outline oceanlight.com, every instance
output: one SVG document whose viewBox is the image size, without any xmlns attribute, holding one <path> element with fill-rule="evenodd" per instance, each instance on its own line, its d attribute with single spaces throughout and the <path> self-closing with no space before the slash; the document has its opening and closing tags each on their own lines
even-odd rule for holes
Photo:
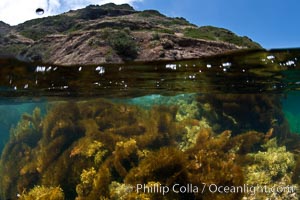
<svg viewBox="0 0 300 200">
<path fill-rule="evenodd" d="M 138 193 L 153 193 L 165 195 L 171 192 L 176 193 L 205 193 L 203 192 L 216 193 L 226 194 L 235 193 L 243 193 L 247 194 L 254 195 L 258 193 L 263 193 L 267 194 L 276 193 L 289 193 L 287 194 L 295 193 L 296 188 L 293 186 L 272 186 L 274 187 L 266 186 L 253 186 L 245 184 L 240 186 L 222 186 L 214 184 L 207 184 L 203 183 L 200 185 L 187 184 L 185 185 L 176 184 L 169 186 L 162 185 L 158 183 L 153 183 L 155 184 L 137 184 L 134 190 Z"/>
</svg>

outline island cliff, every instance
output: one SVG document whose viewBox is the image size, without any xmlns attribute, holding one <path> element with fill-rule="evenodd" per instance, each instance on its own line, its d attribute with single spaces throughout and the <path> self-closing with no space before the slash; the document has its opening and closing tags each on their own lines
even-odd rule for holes
<svg viewBox="0 0 300 200">
<path fill-rule="evenodd" d="M 73 11 L 73 10 L 59 15 L 31 20 L 16 26 L 10 26 L 0 21 L 0 55 L 12 56 L 27 61 L 36 61 L 63 65 L 82 64 L 119 63 L 129 61 L 148 61 L 188 59 L 219 54 L 245 48 L 260 48 L 262 47 L 247 37 L 240 37 L 228 30 L 210 26 L 198 27 L 183 18 L 174 18 L 168 17 L 154 10 L 137 11 L 127 4 L 117 5 L 111 3 L 100 6 L 91 5 L 85 8 Z"/>
</svg>

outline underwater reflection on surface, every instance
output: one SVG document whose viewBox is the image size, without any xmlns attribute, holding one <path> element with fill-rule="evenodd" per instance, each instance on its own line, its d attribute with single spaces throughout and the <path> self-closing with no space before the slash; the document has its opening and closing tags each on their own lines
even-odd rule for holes
<svg viewBox="0 0 300 200">
<path fill-rule="evenodd" d="M 165 61 L 149 63 L 131 63 L 120 65 L 111 64 L 90 66 L 60 66 L 38 63 L 26 63 L 11 59 L 4 59 L 0 60 L 1 65 L 0 72 L 0 91 L 1 97 L 60 97 L 60 98 L 68 96 L 75 97 L 105 97 L 109 98 L 118 97 L 134 97 L 154 94 L 171 95 L 186 93 L 257 93 L 266 92 L 275 93 L 299 89 L 299 61 L 300 49 L 289 49 L 285 50 L 262 51 L 264 50 L 238 52 L 234 54 L 223 55 L 192 60 L 169 62 Z"/>
<path fill-rule="evenodd" d="M 258 199 L 266 198 L 285 199 L 298 199 L 299 176 L 300 154 L 299 117 L 299 50 L 254 51 L 186 61 L 147 63 L 131 63 L 127 65 L 68 66 L 26 63 L 9 59 L 1 59 L 0 76 L 1 113 L 0 118 L 1 138 L 4 142 L 0 164 L 0 199 L 14 198 L 19 193 L 21 200 L 40 197 L 60 199 Z M 262 187 L 271 188 L 286 187 L 283 191 L 259 192 L 246 192 L 245 187 Z M 215 193 L 207 188 L 212 185 L 231 188 L 229 193 Z M 168 193 L 162 194 L 162 188 L 169 189 Z"/>
</svg>

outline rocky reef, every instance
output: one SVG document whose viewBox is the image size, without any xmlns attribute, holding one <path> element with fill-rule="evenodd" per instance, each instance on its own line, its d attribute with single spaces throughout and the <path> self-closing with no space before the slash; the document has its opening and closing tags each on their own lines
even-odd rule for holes
<svg viewBox="0 0 300 200">
<path fill-rule="evenodd" d="M 299 168 L 299 160 L 292 150 L 284 147 L 283 136 L 288 137 L 279 124 L 285 120 L 270 123 L 277 114 L 268 115 L 258 110 L 262 107 L 243 111 L 250 116 L 261 113 L 259 122 L 264 126 L 253 124 L 254 118 L 246 127 L 236 125 L 246 121 L 231 110 L 224 110 L 224 114 L 215 108 L 220 97 L 190 95 L 183 99 L 183 96 L 163 98 L 159 104 L 142 106 L 127 101 L 115 103 L 104 99 L 97 99 L 85 101 L 51 102 L 44 116 L 38 107 L 30 114 L 24 114 L 18 124 L 11 129 L 10 138 L 3 151 L 0 164 L 0 189 L 1 199 L 14 198 L 17 193 L 21 199 L 37 198 L 42 192 L 46 199 L 75 199 L 79 200 L 112 199 L 256 199 L 244 192 L 221 193 L 213 193 L 205 187 L 209 185 L 226 186 L 233 188 L 246 184 L 255 186 L 262 185 L 266 186 L 288 184 L 294 187 L 298 186 L 299 179 L 294 177 L 294 170 Z M 254 96 L 243 100 L 264 102 L 276 110 L 272 97 Z M 260 194 L 257 198 L 274 196 L 284 199 L 291 197 L 299 198 L 297 193 L 276 193 L 272 194 Z M 157 188 L 171 188 L 175 186 L 190 188 L 183 192 L 170 191 L 163 194 Z M 224 128 L 220 121 L 221 117 L 233 122 Z M 235 100 L 234 106 L 228 103 L 230 98 L 224 97 L 226 105 L 232 108 L 239 108 Z M 149 192 L 138 189 L 140 185 L 153 191 Z M 282 140 L 277 146 L 276 138 Z M 219 124 L 217 129 L 215 124 Z"/>
</svg>

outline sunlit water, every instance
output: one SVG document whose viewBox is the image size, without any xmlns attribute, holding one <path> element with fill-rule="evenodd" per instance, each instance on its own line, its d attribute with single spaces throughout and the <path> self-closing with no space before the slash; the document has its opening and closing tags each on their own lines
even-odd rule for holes
<svg viewBox="0 0 300 200">
<path fill-rule="evenodd" d="M 15 198 L 21 195 L 23 199 L 38 195 L 56 195 L 58 199 L 108 199 L 256 199 L 264 198 L 283 199 L 299 199 L 300 136 L 300 92 L 300 49 L 284 49 L 268 51 L 249 51 L 191 60 L 169 62 L 133 63 L 118 65 L 108 64 L 88 66 L 60 66 L 42 63 L 26 63 L 8 58 L 0 58 L 0 146 L 2 153 L 0 168 L 0 191 L 1 199 Z M 252 187 L 261 187 L 270 188 L 283 187 L 292 191 L 267 191 L 253 192 Z M 231 192 L 225 192 L 223 187 L 228 187 Z"/>
</svg>

